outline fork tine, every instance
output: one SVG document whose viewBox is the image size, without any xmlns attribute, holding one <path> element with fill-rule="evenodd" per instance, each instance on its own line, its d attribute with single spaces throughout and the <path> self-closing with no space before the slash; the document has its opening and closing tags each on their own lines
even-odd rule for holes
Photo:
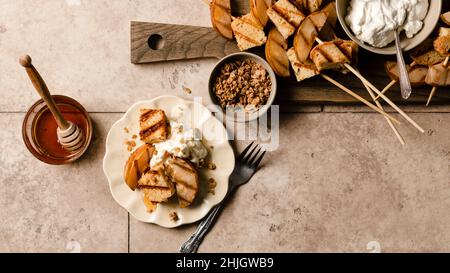
<svg viewBox="0 0 450 273">
<path fill-rule="evenodd" d="M 251 158 L 250 157 L 247 163 L 248 166 L 250 166 L 254 163 L 256 158 L 257 158 L 259 153 L 260 153 L 262 149 L 260 146 L 258 150 Z"/>
<path fill-rule="evenodd" d="M 245 156 L 243 160 L 241 161 L 245 164 L 250 165 L 249 161 L 252 156 L 254 152 L 259 146 L 257 143 L 253 148 L 248 154 L 249 155 Z"/>
<path fill-rule="evenodd" d="M 256 161 L 256 162 L 251 165 L 251 168 L 256 170 L 261 162 L 266 153 L 266 151 L 264 151 L 261 155 Z"/>
<path fill-rule="evenodd" d="M 244 157 L 245 155 L 254 143 L 254 141 L 250 143 L 244 150 L 237 158 L 237 161 L 241 161 Z"/>
</svg>

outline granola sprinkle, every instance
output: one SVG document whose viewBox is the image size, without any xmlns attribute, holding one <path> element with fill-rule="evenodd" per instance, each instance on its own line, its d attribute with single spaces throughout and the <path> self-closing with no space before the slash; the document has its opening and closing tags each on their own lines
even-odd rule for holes
<svg viewBox="0 0 450 273">
<path fill-rule="evenodd" d="M 235 61 L 224 64 L 221 68 L 217 78 L 215 80 L 213 88 L 213 92 L 217 97 L 222 108 L 226 108 L 228 106 L 243 106 L 246 110 L 251 109 L 257 109 L 261 106 L 267 103 L 272 87 L 272 83 L 269 75 L 263 66 L 252 60 L 247 59 L 243 61 Z"/>
<path fill-rule="evenodd" d="M 178 214 L 174 211 L 169 213 L 169 218 L 170 216 L 171 221 L 175 222 L 179 220 Z"/>
<path fill-rule="evenodd" d="M 210 193 L 214 195 L 215 195 L 215 189 L 217 185 L 217 183 L 215 179 L 213 178 L 209 178 L 208 181 L 208 193 Z"/>
<path fill-rule="evenodd" d="M 209 170 L 215 170 L 216 169 L 216 165 L 212 162 L 208 162 L 207 167 Z"/>
<path fill-rule="evenodd" d="M 182 88 L 185 94 L 186 93 L 187 94 L 191 94 L 192 92 L 192 90 L 190 88 L 183 85 Z"/>
<path fill-rule="evenodd" d="M 124 144 L 126 145 L 127 149 L 127 150 L 131 152 L 134 148 L 135 146 L 136 148 L 136 142 L 133 140 L 126 140 Z"/>
</svg>

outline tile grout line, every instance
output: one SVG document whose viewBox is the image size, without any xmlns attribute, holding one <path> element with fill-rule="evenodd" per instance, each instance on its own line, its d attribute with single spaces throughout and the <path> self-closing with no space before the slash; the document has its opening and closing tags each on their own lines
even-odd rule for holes
<svg viewBox="0 0 450 273">
<path fill-rule="evenodd" d="M 127 213 L 128 230 L 127 239 L 127 252 L 130 253 L 130 213 Z"/>
</svg>

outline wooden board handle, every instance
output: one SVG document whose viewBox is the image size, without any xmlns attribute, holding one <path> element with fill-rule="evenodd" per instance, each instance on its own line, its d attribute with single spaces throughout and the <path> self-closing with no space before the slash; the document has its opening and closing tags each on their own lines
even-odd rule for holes
<svg viewBox="0 0 450 273">
<path fill-rule="evenodd" d="M 38 93 L 45 102 L 53 115 L 58 125 L 61 129 L 65 130 L 69 127 L 69 123 L 66 121 L 57 107 L 55 102 L 49 91 L 47 86 L 42 78 L 38 72 L 33 65 L 31 57 L 29 55 L 25 55 L 19 58 L 19 63 L 25 68 L 30 79 L 33 85 Z"/>
<path fill-rule="evenodd" d="M 202 58 L 220 58 L 232 53 L 239 51 L 235 41 L 226 39 L 219 35 L 213 28 L 193 26 L 166 24 L 131 21 L 131 62 L 136 64 L 165 61 L 180 60 Z"/>
</svg>

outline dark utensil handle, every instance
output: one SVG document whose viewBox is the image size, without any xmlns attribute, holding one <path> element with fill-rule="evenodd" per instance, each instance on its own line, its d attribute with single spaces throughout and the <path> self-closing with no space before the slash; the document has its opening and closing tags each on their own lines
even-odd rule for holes
<svg viewBox="0 0 450 273">
<path fill-rule="evenodd" d="M 219 212 L 224 205 L 224 202 L 221 202 L 212 209 L 204 220 L 202 220 L 194 234 L 182 245 L 179 251 L 181 253 L 196 253 L 200 244 L 203 240 L 203 239 L 209 230 Z"/>
</svg>

